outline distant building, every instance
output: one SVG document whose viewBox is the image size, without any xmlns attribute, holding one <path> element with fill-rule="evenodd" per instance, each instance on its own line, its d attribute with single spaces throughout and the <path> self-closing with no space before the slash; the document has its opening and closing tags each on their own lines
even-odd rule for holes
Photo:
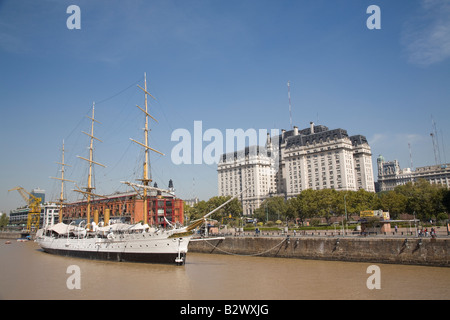
<svg viewBox="0 0 450 320">
<path fill-rule="evenodd" d="M 47 224 L 57 223 L 59 218 L 59 207 L 54 203 L 45 203 L 41 204 L 40 225 L 41 227 L 45 221 Z M 15 209 L 10 211 L 9 218 L 9 224 L 19 226 L 21 225 L 26 226 L 27 224 L 28 214 L 30 210 L 27 206 Z"/>
<path fill-rule="evenodd" d="M 398 160 L 386 161 L 381 155 L 377 158 L 378 178 L 378 191 L 389 191 L 394 190 L 395 186 L 404 185 L 409 182 L 415 182 L 420 179 L 424 179 L 432 184 L 437 184 L 450 188 L 450 164 L 433 165 L 429 166 L 419 167 L 414 170 L 410 168 L 401 169 Z"/>
<path fill-rule="evenodd" d="M 31 191 L 31 193 L 32 195 L 38 198 L 41 198 L 41 204 L 44 204 L 45 202 L 45 190 L 43 190 L 39 188 L 36 188 Z"/>
<path fill-rule="evenodd" d="M 197 197 L 195 197 L 191 199 L 184 200 L 185 204 L 191 207 L 192 207 L 196 204 L 199 203 L 199 198 Z"/>
<path fill-rule="evenodd" d="M 311 123 L 309 128 L 300 130 L 296 127 L 289 131 L 282 130 L 282 134 L 272 137 L 268 135 L 265 147 L 259 146 L 251 146 L 239 151 L 222 155 L 218 167 L 218 192 L 220 196 L 234 195 L 246 189 L 240 198 L 245 215 L 251 215 L 260 205 L 265 198 L 272 196 L 282 196 L 286 199 L 298 195 L 302 190 L 309 189 L 319 190 L 328 188 L 339 190 L 355 190 L 364 189 L 371 192 L 375 191 L 371 155 L 371 149 L 366 138 L 361 135 L 349 136 L 344 128 L 331 130 L 325 126 Z"/>
<path fill-rule="evenodd" d="M 59 207 L 55 203 L 45 202 L 45 190 L 38 188 L 34 188 L 36 189 L 32 189 L 31 194 L 36 197 L 41 199 L 40 205 L 41 205 L 40 221 L 39 222 L 41 227 L 44 222 L 50 223 L 53 221 L 58 222 L 59 211 Z M 10 211 L 9 218 L 9 224 L 17 226 L 26 226 L 30 209 L 27 205 Z"/>
</svg>

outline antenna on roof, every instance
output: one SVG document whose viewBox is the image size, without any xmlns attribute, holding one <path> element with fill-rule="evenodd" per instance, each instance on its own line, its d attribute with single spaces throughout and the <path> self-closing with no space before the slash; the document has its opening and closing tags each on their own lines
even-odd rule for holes
<svg viewBox="0 0 450 320">
<path fill-rule="evenodd" d="M 436 126 L 436 124 L 433 118 L 433 116 L 431 116 L 432 123 L 432 127 L 434 132 L 430 133 L 430 135 L 432 138 L 433 145 L 435 158 L 436 165 L 441 164 L 440 153 L 439 141 Z"/>
<path fill-rule="evenodd" d="M 288 95 L 289 105 L 290 121 L 290 127 L 292 131 L 292 109 L 291 105 L 290 90 L 290 81 L 287 82 L 288 90 Z"/>
<path fill-rule="evenodd" d="M 412 144 L 408 143 L 410 158 L 411 170 L 413 170 L 413 162 L 412 158 L 411 145 Z"/>
</svg>

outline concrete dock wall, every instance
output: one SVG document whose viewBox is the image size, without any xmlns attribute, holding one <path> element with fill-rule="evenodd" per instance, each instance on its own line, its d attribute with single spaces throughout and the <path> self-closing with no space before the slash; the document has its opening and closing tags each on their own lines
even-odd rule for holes
<svg viewBox="0 0 450 320">
<path fill-rule="evenodd" d="M 450 238 L 441 239 L 421 238 L 369 238 L 301 237 L 228 237 L 220 240 L 195 241 L 190 243 L 188 248 L 190 252 L 195 252 L 215 254 L 233 254 L 237 255 L 307 259 L 381 263 L 424 265 L 450 267 Z"/>
<path fill-rule="evenodd" d="M 30 233 L 12 232 L 0 232 L 0 239 L 16 239 L 25 238 Z"/>
<path fill-rule="evenodd" d="M 307 259 L 361 262 L 403 264 L 450 267 L 450 238 L 418 238 L 414 237 L 404 238 L 400 237 L 396 238 L 369 237 L 365 238 L 353 237 L 340 238 L 336 237 L 257 237 L 235 237 L 231 236 L 221 240 L 191 241 L 188 248 L 189 252 L 194 252 L 214 254 L 231 254 L 238 255 Z M 12 239 L 23 238 L 25 234 L 19 233 L 0 232 L 0 239 Z"/>
</svg>

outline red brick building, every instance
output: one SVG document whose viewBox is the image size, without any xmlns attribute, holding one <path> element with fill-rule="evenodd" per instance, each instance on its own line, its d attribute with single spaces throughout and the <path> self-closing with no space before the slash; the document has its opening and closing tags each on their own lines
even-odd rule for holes
<svg viewBox="0 0 450 320">
<path fill-rule="evenodd" d="M 108 215 L 107 210 L 109 210 L 109 220 L 120 220 L 132 223 L 143 222 L 143 200 L 134 192 L 120 193 L 107 196 L 104 198 L 98 198 L 91 201 L 91 211 L 90 215 L 91 221 L 95 221 L 95 216 L 99 221 L 104 221 L 105 213 Z M 148 196 L 148 224 L 166 227 L 167 223 L 164 218 L 173 223 L 184 224 L 184 211 L 183 200 L 167 194 L 168 195 Z M 84 200 L 79 202 L 67 203 L 63 209 L 63 221 L 68 222 L 78 219 L 82 219 L 87 217 L 87 202 Z"/>
</svg>

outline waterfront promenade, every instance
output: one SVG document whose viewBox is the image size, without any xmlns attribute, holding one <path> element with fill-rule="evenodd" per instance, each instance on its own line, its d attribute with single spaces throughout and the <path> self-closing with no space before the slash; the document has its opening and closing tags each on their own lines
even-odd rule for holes
<svg viewBox="0 0 450 320">
<path fill-rule="evenodd" d="M 348 229 L 336 227 L 336 229 L 320 230 L 321 229 L 299 230 L 290 230 L 287 232 L 281 229 L 277 231 L 272 230 L 267 232 L 263 229 L 258 232 L 256 231 L 239 231 L 235 228 L 230 228 L 225 231 L 220 231 L 217 233 L 210 233 L 211 236 L 243 237 L 248 236 L 253 237 L 257 236 L 264 237 L 284 237 L 288 236 L 293 237 L 351 237 L 358 238 L 358 237 L 395 238 L 408 237 L 431 238 L 431 228 L 424 228 L 428 233 L 424 231 L 421 233 L 413 227 L 414 228 L 398 228 L 396 232 L 393 227 L 391 232 L 379 232 L 371 231 L 363 233 Z M 436 238 L 450 238 L 448 231 L 446 226 L 439 226 L 437 227 L 431 227 L 434 229 Z"/>
<path fill-rule="evenodd" d="M 268 257 L 359 262 L 399 264 L 422 265 L 446 267 L 450 267 L 450 236 L 448 236 L 446 227 L 436 227 L 436 236 L 417 236 L 415 230 L 399 229 L 390 233 L 369 233 L 362 235 L 356 232 L 346 232 L 342 230 L 310 230 L 303 232 L 278 232 L 274 231 L 248 232 L 237 232 L 232 230 L 215 234 L 208 235 L 208 237 L 219 237 L 218 239 L 203 241 L 194 241 L 189 244 L 189 251 L 213 254 L 221 254 Z"/>
</svg>

